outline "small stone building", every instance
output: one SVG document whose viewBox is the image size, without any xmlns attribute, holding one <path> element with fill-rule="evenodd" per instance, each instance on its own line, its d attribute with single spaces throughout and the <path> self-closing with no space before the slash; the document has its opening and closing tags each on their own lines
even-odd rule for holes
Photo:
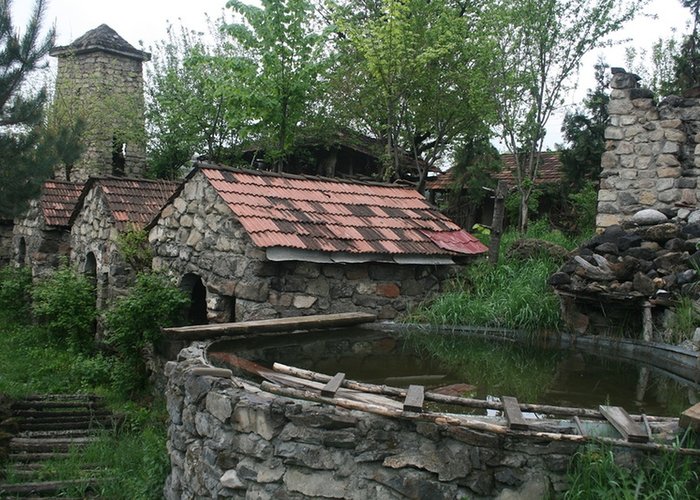
<svg viewBox="0 0 700 500">
<path fill-rule="evenodd" d="M 134 276 L 134 271 L 118 252 L 118 239 L 121 234 L 133 229 L 142 229 L 159 211 L 176 189 L 178 184 L 173 182 L 112 177 L 93 177 L 86 183 L 70 218 L 71 234 L 71 261 L 83 272 L 95 279 L 98 309 L 106 307 L 112 299 L 123 294 L 125 288 L 129 286 Z"/>
<path fill-rule="evenodd" d="M 416 190 L 390 185 L 370 184 L 319 178 L 226 169 L 200 164 L 189 175 L 184 183 L 150 226 L 149 238 L 154 250 L 153 268 L 174 274 L 193 295 L 192 321 L 238 321 L 267 318 L 353 311 L 375 312 L 381 319 L 390 319 L 442 289 L 445 280 L 458 268 L 456 264 L 487 251 L 486 247 L 436 210 Z"/>
<path fill-rule="evenodd" d="M 144 105 L 142 63 L 151 59 L 149 53 L 136 49 L 105 24 L 87 32 L 67 46 L 56 47 L 49 53 L 59 60 L 55 90 L 54 111 L 61 120 L 70 122 L 79 117 L 86 121 L 88 127 L 83 135 L 85 151 L 77 164 L 60 169 L 55 173 L 57 178 L 74 181 L 85 181 L 92 175 L 141 176 L 145 168 L 145 146 Z"/>
<path fill-rule="evenodd" d="M 683 220 L 698 203 L 698 177 L 700 173 L 700 102 L 698 98 L 667 97 L 657 104 L 653 92 L 639 86 L 639 77 L 620 68 L 612 68 L 612 74 L 610 102 L 608 106 L 610 121 L 605 133 L 606 149 L 601 160 L 602 167 L 596 224 L 599 230 L 629 221 L 636 212 L 649 208 L 659 210 L 669 218 L 678 216 Z"/>
<path fill-rule="evenodd" d="M 70 234 L 69 219 L 78 201 L 82 188 L 82 184 L 60 181 L 47 181 L 43 184 L 40 198 L 31 201 L 28 209 L 22 218 L 16 219 L 12 236 L 12 261 L 19 266 L 30 266 L 35 277 L 40 277 L 57 268 L 61 257 L 68 259 L 70 252 Z"/>
</svg>

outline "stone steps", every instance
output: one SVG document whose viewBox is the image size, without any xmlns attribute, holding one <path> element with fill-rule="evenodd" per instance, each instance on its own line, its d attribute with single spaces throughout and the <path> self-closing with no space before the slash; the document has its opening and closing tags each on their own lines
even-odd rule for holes
<svg viewBox="0 0 700 500">
<path fill-rule="evenodd" d="M 68 490 L 81 490 L 81 498 L 90 497 L 100 481 L 99 477 L 100 467 L 96 464 L 87 464 L 81 467 L 82 475 L 78 478 L 65 478 L 51 477 L 46 466 L 47 461 L 59 462 L 67 459 L 83 448 L 99 440 L 98 434 L 114 428 L 115 420 L 100 398 L 93 395 L 65 395 L 54 394 L 27 397 L 10 405 L 12 425 L 15 432 L 9 443 L 8 461 L 3 478 L 0 484 L 0 499 L 9 498 L 67 498 L 64 493 Z"/>
</svg>

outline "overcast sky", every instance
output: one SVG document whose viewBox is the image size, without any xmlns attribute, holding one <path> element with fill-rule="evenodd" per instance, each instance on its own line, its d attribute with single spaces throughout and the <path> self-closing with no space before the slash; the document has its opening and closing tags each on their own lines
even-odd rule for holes
<svg viewBox="0 0 700 500">
<path fill-rule="evenodd" d="M 168 21 L 201 31 L 206 31 L 206 15 L 216 19 L 225 7 L 226 0 L 49 0 L 45 25 L 55 24 L 57 31 L 57 45 L 66 45 L 87 31 L 105 23 L 114 29 L 125 39 L 138 49 L 141 42 L 146 49 L 165 37 Z M 679 0 L 653 0 L 645 12 L 649 15 L 637 18 L 617 38 L 631 40 L 622 46 L 596 51 L 588 55 L 583 61 L 580 77 L 577 81 L 578 88 L 567 100 L 569 107 L 578 104 L 585 95 L 585 91 L 594 85 L 592 66 L 601 55 L 610 66 L 624 66 L 624 46 L 648 47 L 660 37 L 668 36 L 672 27 L 684 32 L 690 18 L 689 11 L 681 6 Z M 35 0 L 14 0 L 12 9 L 15 25 L 22 29 Z M 554 117 L 558 120 L 550 125 L 546 144 L 551 147 L 561 140 L 558 133 L 560 118 Z"/>
</svg>

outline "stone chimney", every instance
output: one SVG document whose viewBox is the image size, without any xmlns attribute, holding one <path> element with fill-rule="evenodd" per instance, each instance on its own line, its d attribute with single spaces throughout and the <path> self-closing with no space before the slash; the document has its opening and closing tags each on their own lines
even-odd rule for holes
<svg viewBox="0 0 700 500">
<path fill-rule="evenodd" d="M 695 147 L 699 143 L 700 119 L 700 101 L 696 98 L 684 98 L 670 96 L 657 105 L 652 92 L 639 86 L 639 77 L 620 68 L 612 68 L 611 97 L 608 109 L 610 120 L 605 132 L 606 148 L 601 160 L 602 169 L 596 223 L 599 230 L 629 221 L 633 215 L 641 209 L 652 208 L 659 210 L 669 217 L 676 217 L 682 208 L 694 208 L 698 202 L 697 179 L 700 174 L 700 149 Z"/>
<path fill-rule="evenodd" d="M 68 46 L 55 47 L 50 54 L 58 59 L 58 71 L 56 83 L 55 105 L 61 119 L 73 120 L 80 116 L 86 120 L 87 127 L 83 139 L 86 149 L 78 163 L 70 169 L 62 168 L 55 173 L 56 178 L 76 182 L 85 181 L 90 175 L 112 175 L 136 177 L 143 175 L 145 167 L 145 129 L 142 62 L 150 60 L 150 54 L 133 47 L 107 25 L 103 24 L 81 36 Z"/>
</svg>

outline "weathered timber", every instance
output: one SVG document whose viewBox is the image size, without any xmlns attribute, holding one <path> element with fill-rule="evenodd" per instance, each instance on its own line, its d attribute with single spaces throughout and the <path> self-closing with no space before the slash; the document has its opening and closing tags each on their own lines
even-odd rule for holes
<svg viewBox="0 0 700 500">
<path fill-rule="evenodd" d="M 501 398 L 503 406 L 503 411 L 510 428 L 516 430 L 528 430 L 529 426 L 525 420 L 519 406 L 519 404 L 516 398 L 509 396 L 502 396 Z"/>
<path fill-rule="evenodd" d="M 264 381 L 259 387 L 264 391 L 292 398 L 301 399 L 333 405 L 343 408 L 368 412 L 388 417 L 412 420 L 433 422 L 439 425 L 462 427 L 475 430 L 501 434 L 517 433 L 517 435 L 538 440 L 560 441 L 578 443 L 594 442 L 615 445 L 623 445 L 630 448 L 651 451 L 675 452 L 684 455 L 700 457 L 700 449 L 686 448 L 680 448 L 675 446 L 655 443 L 622 442 L 621 439 L 546 432 L 522 431 L 516 431 L 503 426 L 474 419 L 468 416 L 427 412 L 420 413 L 412 412 L 405 412 L 399 409 L 389 408 L 374 404 L 362 403 L 341 398 L 325 398 L 315 392 L 283 387 Z"/>
<path fill-rule="evenodd" d="M 169 328 L 163 328 L 162 331 L 166 338 L 176 340 L 204 340 L 219 336 L 254 333 L 258 333 L 262 336 L 274 335 L 283 332 L 298 330 L 321 329 L 351 326 L 375 321 L 377 317 L 373 314 L 353 312 L 323 315 L 281 318 L 233 323 L 228 323 Z"/>
<path fill-rule="evenodd" d="M 700 402 L 683 411 L 680 417 L 679 424 L 680 427 L 686 429 L 691 429 L 695 431 L 700 431 Z"/>
<path fill-rule="evenodd" d="M 580 435 L 585 436 L 585 433 L 580 418 L 577 416 L 573 416 L 573 421 L 577 430 Z"/>
<path fill-rule="evenodd" d="M 593 419 L 605 420 L 599 410 L 570 407 L 563 407 L 548 405 L 521 403 L 519 405 L 521 411 L 541 414 L 571 417 L 576 416 Z M 445 395 L 426 391 L 424 396 L 426 400 L 435 402 L 455 405 L 478 409 L 490 409 L 503 411 L 503 404 L 499 402 Z M 406 390 L 385 385 L 369 384 L 347 379 L 342 382 L 342 387 L 375 394 L 382 394 L 405 398 Z M 325 383 L 332 378 L 328 375 L 279 363 L 273 363 L 273 369 L 282 373 L 287 373 L 298 377 Z M 648 417 L 649 421 L 654 422 L 676 420 L 671 417 Z"/>
<path fill-rule="evenodd" d="M 409 385 L 406 394 L 403 404 L 403 411 L 423 412 L 424 394 L 424 387 L 420 385 Z"/>
<path fill-rule="evenodd" d="M 646 415 L 641 413 L 642 421 L 649 441 L 650 440 L 652 439 L 652 432 L 650 424 Z"/>
<path fill-rule="evenodd" d="M 334 397 L 340 386 L 345 377 L 345 373 L 339 372 L 328 382 L 323 387 L 321 390 L 321 395 L 325 397 Z"/>
<path fill-rule="evenodd" d="M 191 374 L 198 376 L 209 376 L 219 378 L 230 378 L 232 375 L 232 371 L 229 369 L 209 367 L 196 367 L 191 370 Z"/>
<path fill-rule="evenodd" d="M 649 441 L 646 430 L 640 424 L 632 420 L 631 416 L 621 407 L 601 405 L 599 407 L 602 414 L 627 441 L 641 443 L 645 443 Z"/>
</svg>

